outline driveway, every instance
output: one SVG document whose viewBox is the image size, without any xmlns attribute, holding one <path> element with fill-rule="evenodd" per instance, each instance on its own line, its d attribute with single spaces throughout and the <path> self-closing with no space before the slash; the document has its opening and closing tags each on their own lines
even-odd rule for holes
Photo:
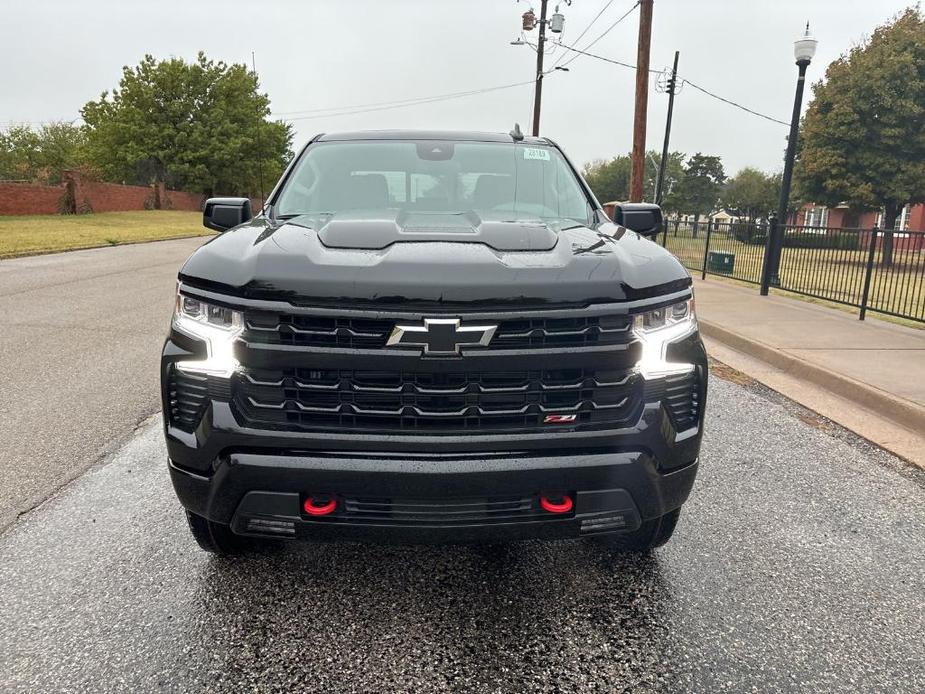
<svg viewBox="0 0 925 694">
<path fill-rule="evenodd" d="M 672 542 L 647 558 L 613 556 L 586 542 L 524 543 L 501 547 L 389 547 L 352 544 L 297 544 L 242 558 L 220 560 L 198 551 L 189 535 L 167 479 L 160 423 L 153 417 L 120 450 L 0 536 L 0 689 L 5 692 L 208 691 L 366 692 L 863 691 L 920 692 L 925 690 L 925 474 L 758 386 L 713 379 L 700 477 Z M 141 331 L 135 359 L 149 358 Z M 151 292 L 150 302 L 162 302 L 164 293 Z"/>
</svg>

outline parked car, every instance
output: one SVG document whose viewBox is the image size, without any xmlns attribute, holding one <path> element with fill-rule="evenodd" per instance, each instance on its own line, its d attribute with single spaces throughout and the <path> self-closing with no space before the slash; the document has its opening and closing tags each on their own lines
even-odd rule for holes
<svg viewBox="0 0 925 694">
<path fill-rule="evenodd" d="M 523 137 L 518 129 L 507 135 L 451 132 L 367 132 L 320 135 L 300 151 L 256 217 L 248 199 L 212 198 L 205 205 L 204 224 L 222 233 L 194 252 L 179 272 L 176 309 L 161 360 L 163 411 L 170 475 L 196 541 L 206 550 L 230 554 L 252 545 L 248 538 L 302 538 L 429 542 L 505 541 L 526 538 L 596 538 L 613 548 L 646 552 L 670 538 L 697 471 L 707 386 L 707 361 L 695 318 L 691 279 L 677 259 L 649 239 L 661 229 L 661 211 L 654 205 L 617 204 L 612 222 L 560 148 L 548 139 Z"/>
</svg>

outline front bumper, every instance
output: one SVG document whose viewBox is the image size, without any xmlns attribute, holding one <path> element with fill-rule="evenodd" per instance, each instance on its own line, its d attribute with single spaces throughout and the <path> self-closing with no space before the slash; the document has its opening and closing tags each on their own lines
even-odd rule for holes
<svg viewBox="0 0 925 694">
<path fill-rule="evenodd" d="M 681 506 L 689 494 L 696 472 L 696 461 L 669 473 L 659 472 L 657 462 L 648 454 L 637 452 L 602 452 L 564 456 L 427 458 L 423 456 L 376 458 L 334 455 L 235 453 L 222 460 L 209 478 L 170 465 L 170 474 L 181 503 L 192 512 L 222 523 L 229 523 L 235 532 L 246 535 L 401 542 L 462 542 L 535 538 L 553 539 L 636 529 L 643 519 L 656 517 Z M 434 512 L 409 516 L 385 512 L 370 518 L 351 511 L 348 499 L 363 499 L 380 507 L 410 499 L 428 503 Z M 301 511 L 305 493 L 325 495 L 338 500 L 338 508 L 332 515 L 314 519 Z M 539 494 L 549 491 L 566 492 L 575 502 L 571 512 L 559 515 L 543 512 L 536 503 Z M 488 512 L 480 514 L 472 508 L 489 509 L 501 499 L 531 499 L 533 503 L 518 512 L 494 517 Z M 451 508 L 465 502 L 467 514 L 440 513 L 441 508 Z"/>
</svg>

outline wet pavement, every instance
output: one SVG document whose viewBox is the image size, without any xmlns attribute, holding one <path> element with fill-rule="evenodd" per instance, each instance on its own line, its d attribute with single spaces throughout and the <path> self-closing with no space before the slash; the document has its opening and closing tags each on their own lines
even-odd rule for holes
<svg viewBox="0 0 925 694">
<path fill-rule="evenodd" d="M 535 691 L 923 691 L 925 682 L 925 475 L 762 388 L 713 379 L 700 477 L 671 542 L 648 558 L 611 556 L 589 542 L 523 543 L 500 547 L 389 547 L 352 544 L 293 544 L 240 559 L 217 559 L 200 552 L 189 536 L 167 478 L 159 422 L 151 419 L 123 448 L 0 535 L 0 692 L 95 691 L 512 692 Z"/>
</svg>

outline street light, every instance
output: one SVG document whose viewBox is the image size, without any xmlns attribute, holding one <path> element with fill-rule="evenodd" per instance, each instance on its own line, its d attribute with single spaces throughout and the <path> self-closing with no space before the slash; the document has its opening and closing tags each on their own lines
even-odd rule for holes
<svg viewBox="0 0 925 694">
<path fill-rule="evenodd" d="M 776 221 L 771 227 L 766 251 L 764 269 L 761 286 L 761 294 L 766 296 L 770 285 L 780 286 L 779 271 L 784 234 L 798 134 L 799 120 L 805 81 L 806 70 L 815 54 L 818 42 L 812 35 L 807 21 L 804 33 L 794 44 L 794 55 L 798 71 L 798 77 L 789 134 Z"/>
</svg>

